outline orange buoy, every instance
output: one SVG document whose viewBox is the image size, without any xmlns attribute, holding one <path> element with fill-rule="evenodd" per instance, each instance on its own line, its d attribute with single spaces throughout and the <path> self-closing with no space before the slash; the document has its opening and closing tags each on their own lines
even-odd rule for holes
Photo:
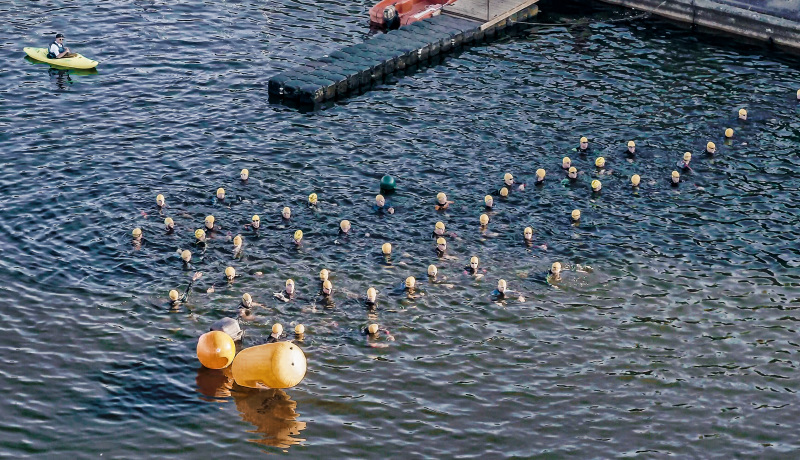
<svg viewBox="0 0 800 460">
<path fill-rule="evenodd" d="M 251 347 L 241 351 L 233 360 L 232 371 L 235 382 L 241 386 L 253 388 L 290 388 L 301 382 L 305 376 L 307 363 L 304 353 L 297 345 L 291 342 L 277 342 Z"/>
<path fill-rule="evenodd" d="M 211 369 L 220 369 L 228 367 L 234 359 L 235 353 L 235 345 L 233 339 L 227 334 L 221 331 L 212 331 L 201 335 L 198 341 L 196 350 L 197 356 L 202 365 Z"/>
</svg>

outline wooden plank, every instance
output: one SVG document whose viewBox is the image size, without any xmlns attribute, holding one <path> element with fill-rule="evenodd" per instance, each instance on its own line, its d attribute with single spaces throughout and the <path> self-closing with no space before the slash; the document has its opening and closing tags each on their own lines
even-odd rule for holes
<svg viewBox="0 0 800 460">
<path fill-rule="evenodd" d="M 483 29 L 507 18 L 511 15 L 538 2 L 538 0 L 525 0 L 521 2 L 520 0 L 458 0 L 454 4 L 443 7 L 443 12 L 457 16 L 463 17 L 480 21 L 487 24 L 482 25 Z"/>
<path fill-rule="evenodd" d="M 500 22 L 505 20 L 512 15 L 520 11 L 530 7 L 538 2 L 538 0 L 528 0 L 523 3 L 509 10 L 502 14 L 496 16 L 481 26 L 481 30 L 485 30 L 491 27 Z"/>
</svg>

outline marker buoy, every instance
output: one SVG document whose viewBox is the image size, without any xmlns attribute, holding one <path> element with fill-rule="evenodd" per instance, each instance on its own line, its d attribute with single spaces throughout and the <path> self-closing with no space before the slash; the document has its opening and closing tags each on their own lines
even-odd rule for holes
<svg viewBox="0 0 800 460">
<path fill-rule="evenodd" d="M 235 353 L 235 345 L 233 339 L 226 333 L 219 331 L 212 331 L 201 335 L 198 341 L 196 352 L 198 358 L 202 365 L 211 369 L 221 369 L 229 366 L 234 359 Z"/>
<path fill-rule="evenodd" d="M 306 374 L 307 361 L 303 352 L 296 344 L 289 342 L 277 342 L 251 347 L 241 351 L 235 358 L 232 365 L 233 377 L 238 385 L 253 388 L 290 388 L 301 382 Z"/>
<path fill-rule="evenodd" d="M 382 194 L 387 194 L 395 191 L 396 184 L 395 180 L 392 176 L 386 175 L 381 178 L 380 184 L 380 189 Z"/>
</svg>

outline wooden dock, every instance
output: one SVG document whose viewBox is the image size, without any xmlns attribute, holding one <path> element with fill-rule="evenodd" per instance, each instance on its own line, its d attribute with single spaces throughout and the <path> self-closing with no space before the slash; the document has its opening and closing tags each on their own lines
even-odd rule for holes
<svg viewBox="0 0 800 460">
<path fill-rule="evenodd" d="M 435 64 L 441 57 L 468 46 L 484 43 L 514 29 L 517 23 L 533 17 L 538 13 L 537 0 L 459 0 L 454 4 L 444 8 L 441 14 L 376 36 L 362 43 L 352 45 L 273 77 L 267 82 L 271 102 L 316 106 L 321 103 L 343 98 L 366 91 L 374 85 L 382 83 L 386 77 L 399 72 L 413 72 L 421 66 Z"/>
</svg>

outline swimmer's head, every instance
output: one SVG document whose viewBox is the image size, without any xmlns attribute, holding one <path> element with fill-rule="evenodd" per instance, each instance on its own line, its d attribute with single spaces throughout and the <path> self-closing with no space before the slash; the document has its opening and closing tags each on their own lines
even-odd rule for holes
<svg viewBox="0 0 800 460">
<path fill-rule="evenodd" d="M 627 142 L 627 150 L 632 153 L 635 151 L 635 142 L 632 140 Z"/>
<path fill-rule="evenodd" d="M 236 276 L 236 272 L 234 268 L 230 266 L 228 266 L 225 270 L 225 277 L 230 281 L 232 281 L 235 277 Z"/>
<path fill-rule="evenodd" d="M 562 167 L 565 169 L 569 169 L 571 166 L 571 159 L 568 157 L 564 157 L 562 160 Z"/>
<path fill-rule="evenodd" d="M 290 207 L 286 206 L 282 209 L 281 214 L 284 219 L 290 219 L 291 217 L 291 211 Z"/>
<path fill-rule="evenodd" d="M 285 292 L 291 294 L 294 292 L 295 288 L 295 284 L 293 280 L 294 279 L 287 279 L 285 282 Z"/>
<path fill-rule="evenodd" d="M 249 177 L 249 173 L 248 169 L 245 168 L 240 171 L 240 176 L 241 180 L 247 180 Z"/>
<path fill-rule="evenodd" d="M 544 169 L 540 168 L 536 170 L 536 178 L 537 182 L 540 182 L 544 180 L 546 173 L 546 172 Z"/>
<path fill-rule="evenodd" d="M 798 89 L 797 92 L 797 100 L 800 100 L 800 89 Z"/>
<path fill-rule="evenodd" d="M 252 298 L 250 294 L 245 292 L 242 296 L 242 305 L 243 305 L 248 308 L 252 306 Z"/>
<path fill-rule="evenodd" d="M 510 173 L 506 173 L 504 176 L 504 184 L 508 185 L 509 186 L 513 185 L 514 181 L 513 179 L 513 175 Z"/>
<path fill-rule="evenodd" d="M 638 174 L 633 174 L 635 175 L 631 176 L 631 182 L 632 186 L 637 187 L 640 185 L 641 178 L 640 177 Z"/>
<path fill-rule="evenodd" d="M 477 256 L 473 256 L 470 260 L 469 265 L 473 270 L 477 269 L 479 264 L 479 259 Z"/>
<path fill-rule="evenodd" d="M 434 233 L 438 235 L 443 235 L 445 232 L 445 224 L 440 221 L 435 223 Z"/>
<path fill-rule="evenodd" d="M 176 302 L 179 298 L 179 293 L 178 291 L 173 289 L 169 291 L 169 297 L 172 302 Z"/>
<path fill-rule="evenodd" d="M 132 232 L 132 237 L 135 239 L 140 239 L 142 236 L 142 232 L 141 228 L 134 228 Z"/>
<path fill-rule="evenodd" d="M 573 221 L 577 221 L 580 220 L 581 216 L 581 211 L 577 209 L 574 209 L 571 213 L 571 217 Z"/>
<path fill-rule="evenodd" d="M 379 327 L 377 324 L 373 323 L 368 326 L 367 331 L 369 334 L 373 335 L 377 333 L 379 329 Z"/>
<path fill-rule="evenodd" d="M 434 277 L 438 274 L 438 270 L 436 266 L 431 264 L 431 265 L 428 266 L 427 271 L 428 276 Z"/>
<path fill-rule="evenodd" d="M 572 179 L 578 178 L 577 177 L 578 173 L 577 168 L 573 167 L 570 167 L 568 171 L 568 177 Z"/>
<path fill-rule="evenodd" d="M 504 293 L 506 291 L 507 285 L 506 281 L 503 279 L 498 280 L 497 289 L 500 293 Z"/>
<path fill-rule="evenodd" d="M 342 220 L 340 223 L 340 230 L 344 233 L 346 233 L 350 231 L 351 227 L 351 223 L 347 220 Z"/>
<path fill-rule="evenodd" d="M 236 235 L 238 236 L 234 237 L 233 242 L 234 246 L 241 246 L 243 241 L 241 235 Z"/>
<path fill-rule="evenodd" d="M 560 262 L 554 262 L 551 266 L 551 270 L 550 268 L 551 273 L 555 274 L 559 274 L 561 272 L 562 268 Z"/>
<path fill-rule="evenodd" d="M 164 195 L 160 194 L 156 196 L 156 202 L 159 207 L 163 207 L 165 204 L 165 199 Z"/>
<path fill-rule="evenodd" d="M 479 221 L 481 226 L 485 226 L 488 225 L 489 221 L 489 218 L 487 214 L 481 214 Z"/>
<path fill-rule="evenodd" d="M 691 161 L 692 157 L 691 153 L 689 152 L 685 152 L 683 156 L 683 161 L 687 163 L 688 163 Z"/>
<path fill-rule="evenodd" d="M 328 280 L 330 272 L 326 269 L 322 269 L 319 274 L 319 276 L 320 280 L 324 282 L 324 281 Z"/>
<path fill-rule="evenodd" d="M 192 255 L 192 253 L 188 250 L 183 250 L 181 253 L 181 259 L 185 262 L 187 263 L 190 262 Z"/>
<path fill-rule="evenodd" d="M 746 109 L 743 108 L 738 111 L 738 118 L 742 120 L 746 120 L 747 118 L 747 113 Z"/>
<path fill-rule="evenodd" d="M 317 194 L 315 193 L 311 193 L 308 197 L 308 202 L 310 205 L 314 205 L 317 203 L 318 199 Z"/>
<path fill-rule="evenodd" d="M 218 188 L 216 192 L 216 197 L 220 200 L 224 200 L 225 196 L 225 192 L 224 188 Z"/>
<path fill-rule="evenodd" d="M 484 199 L 485 206 L 489 208 L 493 207 L 493 197 L 490 195 L 486 195 Z"/>
<path fill-rule="evenodd" d="M 523 232 L 524 238 L 526 241 L 530 241 L 532 238 L 533 232 L 532 227 L 526 227 Z"/>
<path fill-rule="evenodd" d="M 390 255 L 392 251 L 392 247 L 391 243 L 387 243 L 384 243 L 381 248 L 383 254 L 386 255 Z"/>
<path fill-rule="evenodd" d="M 322 288 L 322 292 L 327 295 L 331 294 L 332 290 L 332 284 L 330 280 L 325 280 L 323 283 Z"/>
<path fill-rule="evenodd" d="M 416 281 L 414 277 L 412 276 L 410 276 L 406 278 L 405 283 L 405 287 L 409 289 L 413 289 L 415 287 L 416 283 Z"/>
<path fill-rule="evenodd" d="M 251 220 L 251 224 L 253 227 L 254 228 L 258 229 L 260 226 L 260 217 L 257 215 L 253 215 Z"/>
<path fill-rule="evenodd" d="M 680 173 L 677 171 L 672 171 L 671 177 L 671 181 L 674 183 L 678 183 L 680 180 Z"/>
<path fill-rule="evenodd" d="M 447 199 L 446 194 L 442 192 L 441 192 L 437 194 L 437 200 L 438 204 L 442 205 L 446 203 Z"/>
<path fill-rule="evenodd" d="M 501 197 L 507 197 L 509 193 L 508 189 L 506 187 L 502 187 L 499 192 Z"/>
<path fill-rule="evenodd" d="M 734 130 L 731 128 L 727 128 L 724 133 L 726 138 L 732 138 L 734 134 Z"/>
<path fill-rule="evenodd" d="M 206 217 L 204 221 L 205 227 L 209 229 L 212 229 L 214 226 L 215 219 L 213 215 L 210 215 Z"/>
<path fill-rule="evenodd" d="M 294 330 L 297 335 L 301 335 L 304 334 L 305 330 L 305 328 L 303 324 L 297 324 Z"/>
<path fill-rule="evenodd" d="M 272 334 L 275 336 L 280 336 L 283 332 L 283 328 L 281 324 L 277 323 L 275 323 L 272 327 Z"/>
<path fill-rule="evenodd" d="M 583 151 L 584 150 L 588 148 L 588 139 L 585 137 L 581 137 L 579 143 L 580 141 L 580 147 Z"/>
<path fill-rule="evenodd" d="M 165 228 L 168 230 L 173 230 L 175 225 L 173 219 L 169 217 L 166 217 L 164 221 Z"/>
<path fill-rule="evenodd" d="M 385 204 L 385 200 L 384 196 L 379 194 L 375 198 L 375 202 L 378 207 L 383 207 Z"/>
<path fill-rule="evenodd" d="M 303 234 L 302 230 L 296 230 L 294 233 L 293 238 L 295 243 L 299 243 L 301 242 L 303 238 Z"/>
<path fill-rule="evenodd" d="M 706 151 L 710 153 L 715 153 L 716 147 L 714 143 L 712 142 L 708 142 L 706 147 Z"/>
<path fill-rule="evenodd" d="M 436 242 L 438 250 L 443 251 L 446 249 L 447 245 L 447 244 L 445 239 L 440 237 L 441 238 L 438 238 Z"/>
<path fill-rule="evenodd" d="M 595 161 L 595 166 L 599 168 L 603 168 L 605 165 L 605 159 L 602 157 L 598 157 Z"/>
<path fill-rule="evenodd" d="M 594 192 L 598 192 L 601 190 L 602 186 L 601 182 L 598 180 L 593 180 L 591 183 L 591 187 Z"/>
<path fill-rule="evenodd" d="M 366 297 L 368 301 L 374 303 L 376 299 L 377 295 L 377 290 L 373 287 L 369 287 L 366 293 Z"/>
</svg>

